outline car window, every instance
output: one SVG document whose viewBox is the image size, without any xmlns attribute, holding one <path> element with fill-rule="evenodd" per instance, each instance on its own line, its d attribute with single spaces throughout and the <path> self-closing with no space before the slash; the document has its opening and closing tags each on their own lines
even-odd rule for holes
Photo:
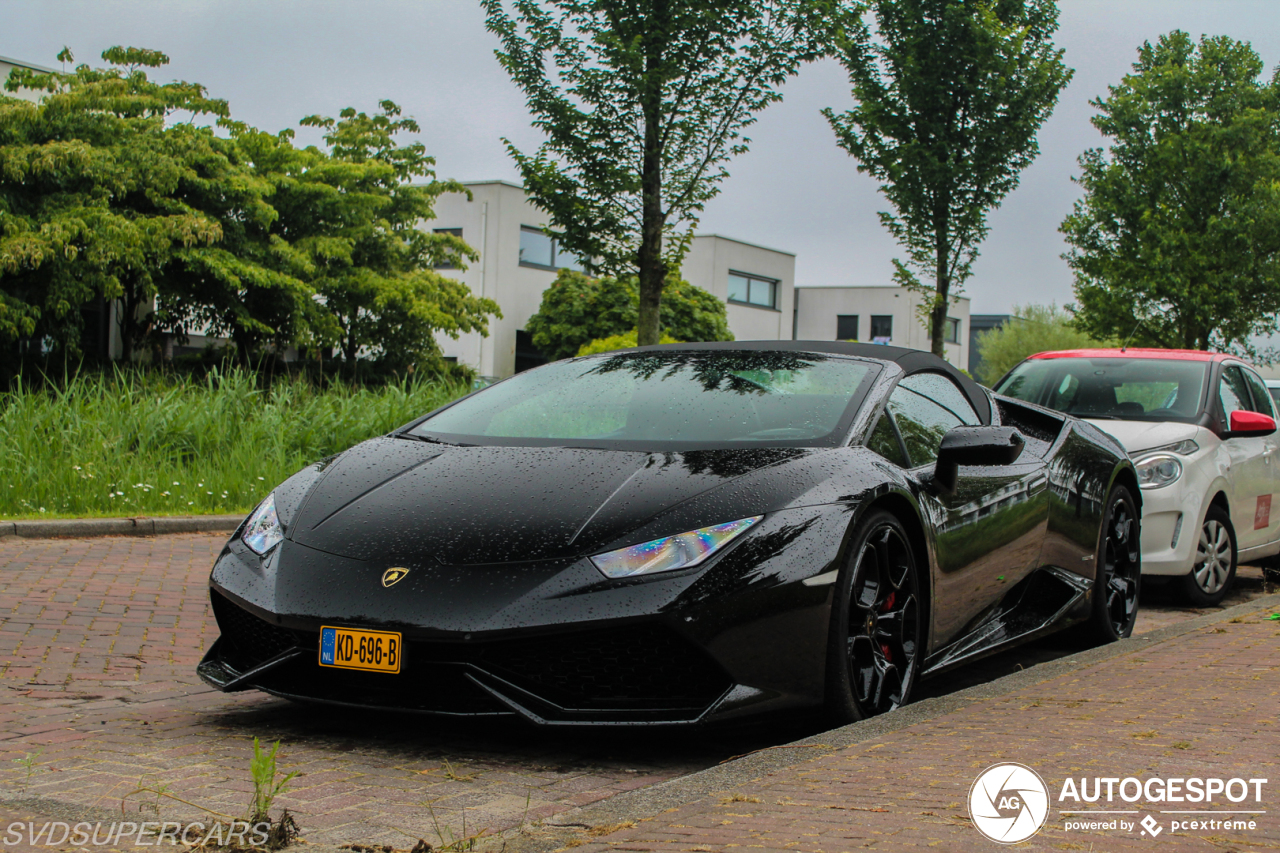
<svg viewBox="0 0 1280 853">
<path fill-rule="evenodd" d="M 901 467 L 910 467 L 903 453 L 901 444 L 898 439 L 888 413 L 882 414 L 867 441 L 866 445 L 869 449 L 891 462 Z"/>
<path fill-rule="evenodd" d="M 994 389 L 997 393 L 1085 418 L 1168 421 L 1173 420 L 1192 422 L 1199 417 L 1208 363 L 1204 361 L 1160 358 L 1106 357 L 1091 358 L 1065 357 L 1048 359 L 1030 359 L 1019 364 Z"/>
<path fill-rule="evenodd" d="M 1224 369 L 1219 385 L 1219 396 L 1224 415 L 1229 419 L 1232 412 L 1239 410 L 1251 410 L 1251 403 L 1248 388 L 1240 368 L 1233 366 L 1229 366 Z"/>
<path fill-rule="evenodd" d="M 1252 411 L 1262 413 L 1274 418 L 1274 411 L 1271 396 L 1262 380 L 1254 372 L 1247 370 L 1241 371 L 1252 393 L 1253 401 Z"/>
<path fill-rule="evenodd" d="M 873 362 L 817 353 L 742 350 L 704 351 L 671 350 L 656 352 L 621 352 L 559 362 L 526 371 L 469 396 L 429 417 L 410 430 L 410 434 L 469 444 L 572 441 L 627 442 L 637 449 L 673 449 L 670 443 L 704 443 L 716 446 L 750 443 L 769 445 L 790 441 L 799 447 L 840 440 L 837 430 L 854 415 L 865 381 L 877 370 Z"/>
<path fill-rule="evenodd" d="M 942 439 L 949 430 L 959 425 L 977 425 L 980 421 L 961 390 L 947 378 L 939 374 L 923 373 L 905 377 L 890 396 L 888 407 L 892 413 L 913 467 L 931 463 L 935 460 Z"/>
</svg>

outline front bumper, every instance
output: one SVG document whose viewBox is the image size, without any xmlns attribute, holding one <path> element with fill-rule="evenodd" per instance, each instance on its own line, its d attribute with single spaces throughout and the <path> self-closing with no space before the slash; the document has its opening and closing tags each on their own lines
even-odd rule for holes
<svg viewBox="0 0 1280 853">
<path fill-rule="evenodd" d="M 1183 478 L 1169 486 L 1143 491 L 1141 538 L 1142 554 L 1142 574 L 1154 576 L 1181 576 L 1190 572 L 1195 560 L 1200 528 L 1205 511 L 1205 489 L 1198 484 L 1192 466 L 1187 465 Z"/>
<path fill-rule="evenodd" d="M 837 567 L 848 507 L 812 507 L 772 514 L 750 534 L 698 569 L 634 581 L 605 581 L 588 561 L 455 567 L 411 566 L 409 575 L 391 590 L 376 582 L 387 565 L 330 555 L 286 541 L 263 561 L 233 540 L 216 563 L 211 580 L 211 602 L 222 634 L 197 669 L 203 680 L 222 691 L 256 689 L 292 699 L 460 716 L 513 715 L 546 725 L 680 725 L 819 704 L 823 697 L 831 586 L 802 584 Z M 405 645 L 402 670 L 397 676 L 319 666 L 317 636 L 325 623 L 401 631 Z"/>
</svg>

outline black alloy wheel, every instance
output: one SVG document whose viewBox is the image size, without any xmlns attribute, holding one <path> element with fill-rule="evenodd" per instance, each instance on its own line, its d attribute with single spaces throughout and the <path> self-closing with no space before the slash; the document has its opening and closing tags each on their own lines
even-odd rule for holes
<svg viewBox="0 0 1280 853">
<path fill-rule="evenodd" d="M 1141 584 L 1140 517 L 1130 491 L 1124 486 L 1117 485 L 1112 490 L 1107 501 L 1096 559 L 1096 573 L 1092 596 L 1092 614 L 1086 629 L 1092 639 L 1104 644 L 1130 636 L 1136 621 Z"/>
<path fill-rule="evenodd" d="M 832 642 L 829 654 L 829 710 L 838 722 L 849 722 L 888 712 L 908 702 L 918 673 L 923 640 L 924 621 L 917 569 L 904 527 L 892 514 L 878 510 L 863 521 L 855 538 L 850 560 L 838 581 L 833 614 Z"/>
</svg>

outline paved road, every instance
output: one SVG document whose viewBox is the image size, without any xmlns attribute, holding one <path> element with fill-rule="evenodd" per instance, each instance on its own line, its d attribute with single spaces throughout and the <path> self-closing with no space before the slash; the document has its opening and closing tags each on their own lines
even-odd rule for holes
<svg viewBox="0 0 1280 853">
<path fill-rule="evenodd" d="M 0 794 L 11 813 L 101 809 L 134 814 L 151 802 L 165 820 L 197 818 L 203 810 L 240 815 L 249 799 L 248 764 L 254 738 L 282 742 L 282 767 L 300 774 L 280 802 L 296 814 L 308 840 L 333 844 L 356 842 L 408 847 L 420 836 L 436 844 L 483 830 L 495 832 L 717 764 L 731 757 L 816 732 L 811 720 L 711 733 L 565 733 L 534 731 L 520 724 L 448 723 L 424 718 L 295 706 L 257 693 L 226 695 L 209 690 L 194 675 L 194 666 L 216 634 L 204 591 L 207 572 L 224 537 L 199 534 L 143 538 L 0 541 Z M 927 683 L 928 693 L 941 694 L 1070 652 L 1047 641 Z M 1143 612 L 1141 626 L 1151 627 L 1190 615 L 1166 602 Z M 1240 599 L 1263 593 L 1263 584 L 1256 570 L 1243 570 Z M 166 790 L 165 796 L 130 793 L 143 787 Z"/>
</svg>

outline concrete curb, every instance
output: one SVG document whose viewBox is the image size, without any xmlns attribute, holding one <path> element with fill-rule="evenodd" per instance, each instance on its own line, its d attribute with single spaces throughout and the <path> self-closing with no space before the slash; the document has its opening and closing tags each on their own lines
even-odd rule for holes
<svg viewBox="0 0 1280 853">
<path fill-rule="evenodd" d="M 509 853 L 547 853 L 583 842 L 582 829 L 639 820 L 697 800 L 726 793 L 739 786 L 873 738 L 946 715 L 985 700 L 995 698 L 1125 655 L 1145 651 L 1160 643 L 1245 614 L 1280 608 L 1280 594 L 1270 594 L 1224 610 L 1170 625 L 1133 638 L 1086 650 L 1062 659 L 1041 663 L 1025 670 L 949 694 L 905 706 L 889 713 L 783 745 L 751 753 L 723 764 L 646 788 L 617 794 L 607 800 L 555 815 L 540 825 L 512 829 L 494 838 Z"/>
<path fill-rule="evenodd" d="M 65 519 L 0 521 L 0 540 L 11 537 L 36 539 L 65 537 L 76 538 L 107 536 L 142 536 L 202 532 L 220 532 L 234 530 L 243 519 L 243 515 L 209 515 L 202 516 Z"/>
</svg>

